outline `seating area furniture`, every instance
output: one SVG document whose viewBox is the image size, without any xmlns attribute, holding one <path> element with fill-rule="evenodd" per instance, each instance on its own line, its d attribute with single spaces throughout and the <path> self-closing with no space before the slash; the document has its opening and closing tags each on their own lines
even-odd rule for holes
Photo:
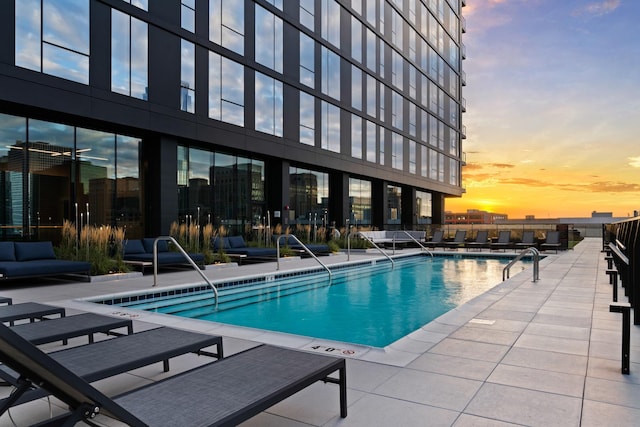
<svg viewBox="0 0 640 427">
<path fill-rule="evenodd" d="M 43 242 L 6 242 L 0 242 L 0 279 L 12 279 L 49 276 L 55 276 L 73 274 L 80 274 L 85 276 L 88 282 L 90 279 L 91 264 L 87 262 L 57 259 L 53 247 L 52 242 L 47 241 Z"/>
<path fill-rule="evenodd" d="M 486 230 L 479 230 L 476 235 L 475 241 L 470 242 L 466 242 L 464 245 L 467 250 L 474 249 L 480 250 L 480 251 L 484 248 L 489 248 L 488 231 Z"/>
<path fill-rule="evenodd" d="M 425 238 L 426 232 L 413 230 L 381 230 L 377 231 L 363 231 L 359 233 L 364 236 L 365 236 L 376 244 L 379 245 L 386 245 L 395 243 L 398 244 L 407 244 L 414 243 L 414 239 L 419 242 L 423 242 Z"/>
<path fill-rule="evenodd" d="M 24 302 L 26 303 L 13 304 L 0 307 L 0 322 L 8 322 L 12 327 L 17 320 L 28 320 L 33 323 L 37 318 L 41 320 L 47 316 L 52 316 L 65 317 L 65 308 L 32 302 Z"/>
<path fill-rule="evenodd" d="M 142 367 L 162 362 L 164 372 L 169 372 L 169 359 L 188 353 L 195 353 L 218 358 L 223 358 L 222 337 L 198 333 L 167 327 L 161 327 L 153 329 L 48 353 L 49 360 L 65 368 L 85 381 L 93 382 Z M 0 344 L 0 359 L 6 366 L 0 366 L 0 378 L 17 387 L 21 384 L 20 371 L 5 361 L 3 351 L 7 349 Z M 55 391 L 36 388 L 17 395 L 14 401 L 4 400 L 0 405 L 14 405 L 45 396 L 50 392 L 55 395 Z M 215 353 L 202 350 L 211 346 L 217 347 Z M 10 329 L 10 333 L 23 340 L 25 339 Z"/>
<path fill-rule="evenodd" d="M 212 247 L 214 251 L 218 252 L 221 246 L 222 246 L 223 251 L 232 258 L 236 258 L 238 261 L 249 260 L 274 260 L 277 256 L 277 248 L 253 247 L 248 246 L 242 236 L 237 236 L 221 237 L 217 236 L 212 239 Z"/>
<path fill-rule="evenodd" d="M 545 250 L 555 250 L 555 254 L 561 248 L 560 235 L 559 231 L 548 231 L 546 236 L 546 240 L 540 244 L 540 249 L 544 251 Z"/>
<path fill-rule="evenodd" d="M 425 242 L 425 246 L 432 248 L 434 248 L 442 244 L 444 236 L 444 231 L 442 230 L 438 230 L 433 233 L 433 234 L 430 240 Z"/>
<path fill-rule="evenodd" d="M 304 247 L 298 242 L 294 236 L 289 236 L 286 240 L 284 239 L 280 240 L 280 245 L 286 245 L 293 250 L 300 252 L 300 254 L 304 256 L 307 253 L 304 248 L 305 247 L 315 255 L 329 255 L 331 252 L 329 246 L 325 244 L 304 243 Z"/>
<path fill-rule="evenodd" d="M 22 379 L 21 385 L 9 399 L 18 400 L 21 394 L 37 384 L 69 406 L 70 412 L 40 425 L 61 425 L 64 421 L 72 425 L 84 419 L 91 419 L 99 412 L 131 426 L 224 425 L 236 425 L 256 415 L 288 397 L 318 381 L 339 384 L 339 401 L 341 418 L 347 417 L 346 361 L 341 358 L 266 345 L 258 346 L 215 362 L 204 365 L 111 398 L 94 388 L 77 371 L 76 365 L 67 366 L 56 359 L 56 353 L 46 354 L 4 325 L 0 325 L 0 361 L 15 371 Z M 137 334 L 107 340 L 117 342 Z M 93 362 L 99 365 L 101 357 L 96 357 Z M 338 378 L 330 377 L 334 372 L 338 372 Z M 100 343 L 86 345 L 86 347 L 96 346 Z"/>
<path fill-rule="evenodd" d="M 451 241 L 446 241 L 437 246 L 442 246 L 446 248 L 452 249 L 456 249 L 460 247 L 464 246 L 466 237 L 466 230 L 457 230 L 453 240 Z"/>
<path fill-rule="evenodd" d="M 522 250 L 528 247 L 532 247 L 537 248 L 537 243 L 535 239 L 535 232 L 532 230 L 523 231 L 522 238 L 521 242 L 515 242 L 513 247 L 517 250 Z"/>
<path fill-rule="evenodd" d="M 511 241 L 511 230 L 501 230 L 498 235 L 498 239 L 490 244 L 490 250 L 502 250 L 504 251 L 512 246 Z"/>
<path fill-rule="evenodd" d="M 123 249 L 123 261 L 131 265 L 139 266 L 144 274 L 144 268 L 153 266 L 153 247 L 155 238 L 145 238 L 141 239 L 130 239 L 124 242 Z M 169 246 L 166 240 L 159 240 L 157 244 L 157 252 L 158 266 L 166 267 L 170 266 L 189 265 L 189 263 L 182 253 L 169 250 Z M 188 253 L 189 257 L 201 268 L 204 268 L 204 255 L 200 253 Z"/>
</svg>

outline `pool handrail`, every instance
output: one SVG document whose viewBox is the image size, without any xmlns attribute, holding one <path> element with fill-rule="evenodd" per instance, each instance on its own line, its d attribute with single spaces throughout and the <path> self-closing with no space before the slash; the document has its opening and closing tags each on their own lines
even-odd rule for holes
<svg viewBox="0 0 640 427">
<path fill-rule="evenodd" d="M 366 240 L 370 243 L 382 254 L 391 262 L 392 268 L 392 270 L 395 266 L 395 263 L 393 259 L 381 248 L 368 236 L 359 231 L 355 233 L 356 235 L 361 237 Z M 350 237 L 352 233 L 351 234 L 351 230 L 347 236 L 347 248 L 348 262 L 350 259 Z"/>
<path fill-rule="evenodd" d="M 278 236 L 276 240 L 277 252 L 277 270 L 281 269 L 280 268 L 280 240 L 282 237 L 286 237 L 288 242 L 289 238 L 293 238 L 303 249 L 306 252 L 318 262 L 328 273 L 330 282 L 332 278 L 332 273 L 330 269 L 320 260 L 319 260 L 317 256 L 293 234 L 284 234 Z"/>
<path fill-rule="evenodd" d="M 405 230 L 398 230 L 400 231 L 395 231 L 393 235 L 393 253 L 395 256 L 395 251 L 396 235 L 399 233 L 405 234 L 407 236 L 421 248 L 421 251 L 424 250 L 433 258 L 433 253 L 430 251 L 424 246 L 413 236 Z"/>
<path fill-rule="evenodd" d="M 503 270 L 503 281 L 509 278 L 509 272 L 511 267 L 524 256 L 527 252 L 531 252 L 533 256 L 533 263 L 534 261 L 533 270 L 533 282 L 539 281 L 539 266 L 540 252 L 536 248 L 532 247 L 528 247 L 523 250 L 512 260 L 508 264 Z"/>
<path fill-rule="evenodd" d="M 217 309 L 218 303 L 218 290 L 195 263 L 187 253 L 181 246 L 173 237 L 169 236 L 160 236 L 155 239 L 153 245 L 153 255 L 154 277 L 153 287 L 157 286 L 158 264 L 158 250 L 157 248 L 159 240 L 164 240 L 172 242 L 185 258 L 207 283 L 213 291 L 215 296 L 215 305 Z"/>
</svg>

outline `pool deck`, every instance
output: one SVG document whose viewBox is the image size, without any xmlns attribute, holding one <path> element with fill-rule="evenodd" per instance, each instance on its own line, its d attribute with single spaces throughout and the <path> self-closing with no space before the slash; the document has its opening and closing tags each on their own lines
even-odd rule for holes
<svg viewBox="0 0 640 427">
<path fill-rule="evenodd" d="M 91 311 L 133 318 L 135 331 L 162 324 L 223 336 L 226 356 L 263 342 L 307 350 L 322 351 L 332 354 L 347 353 L 348 417 L 342 420 L 338 414 L 338 390 L 336 385 L 317 383 L 242 424 L 248 426 L 500 426 L 517 425 L 540 426 L 631 426 L 640 424 L 640 327 L 631 325 L 631 375 L 621 375 L 621 314 L 608 312 L 612 296 L 600 238 L 587 238 L 572 250 L 547 255 L 540 263 L 540 280 L 533 283 L 531 269 L 520 272 L 491 290 L 442 316 L 405 338 L 383 349 L 313 340 L 309 338 L 128 310 L 77 301 L 81 298 L 151 288 L 154 275 L 129 275 L 120 280 L 85 283 L 65 282 L 27 285 L 23 282 L 4 284 L 0 295 L 13 298 L 15 302 L 37 301 L 67 307 L 68 315 L 79 311 Z M 205 356 L 186 355 L 172 360 L 171 372 L 164 374 L 159 366 L 150 366 L 95 383 L 106 394 L 116 394 L 209 361 Z M 49 417 L 49 405 L 45 399 L 12 408 L 11 415 L 17 425 L 26 425 Z M 206 273 L 212 280 L 275 271 L 275 262 L 242 266 L 206 269 Z M 200 281 L 197 273 L 191 271 L 159 274 L 159 287 Z M 313 259 L 296 259 L 280 263 L 281 270 L 312 266 Z M 321 258 L 326 263 L 346 262 L 346 254 Z M 100 415 L 94 421 L 101 425 L 122 425 Z M 63 404 L 51 398 L 54 415 L 63 411 Z M 381 256 L 374 254 L 352 254 L 351 260 Z M 0 419 L 0 425 L 11 425 L 6 413 Z M 0 387 L 1 397 L 8 395 L 9 387 Z M 44 346 L 47 351 L 59 348 L 58 344 Z M 72 345 L 87 342 L 79 339 L 70 341 Z M 215 405 L 216 396 L 211 396 L 211 404 Z M 620 290 L 621 301 L 627 301 Z"/>
</svg>

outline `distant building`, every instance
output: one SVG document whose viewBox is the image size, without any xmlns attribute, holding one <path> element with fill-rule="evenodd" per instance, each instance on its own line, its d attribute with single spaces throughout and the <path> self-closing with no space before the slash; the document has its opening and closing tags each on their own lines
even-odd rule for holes
<svg viewBox="0 0 640 427">
<path fill-rule="evenodd" d="M 455 213 L 447 211 L 445 213 L 445 224 L 494 224 L 498 221 L 504 221 L 508 220 L 508 214 L 494 213 L 485 211 L 469 209 L 466 213 Z"/>
</svg>

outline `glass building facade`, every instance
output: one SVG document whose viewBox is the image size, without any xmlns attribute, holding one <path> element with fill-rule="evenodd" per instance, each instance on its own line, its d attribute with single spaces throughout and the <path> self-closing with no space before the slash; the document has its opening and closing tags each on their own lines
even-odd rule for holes
<svg viewBox="0 0 640 427">
<path fill-rule="evenodd" d="M 465 24 L 460 0 L 172 0 L 15 0 L 0 3 L 0 131 L 0 238 L 45 238 L 53 240 L 64 219 L 126 226 L 129 237 L 166 234 L 172 222 L 194 220 L 241 230 L 266 220 L 287 225 L 321 222 L 343 227 L 347 222 L 385 229 L 411 229 L 444 222 L 444 198 L 461 196 L 462 141 L 466 134 L 462 123 L 465 49 L 461 39 Z"/>
</svg>

